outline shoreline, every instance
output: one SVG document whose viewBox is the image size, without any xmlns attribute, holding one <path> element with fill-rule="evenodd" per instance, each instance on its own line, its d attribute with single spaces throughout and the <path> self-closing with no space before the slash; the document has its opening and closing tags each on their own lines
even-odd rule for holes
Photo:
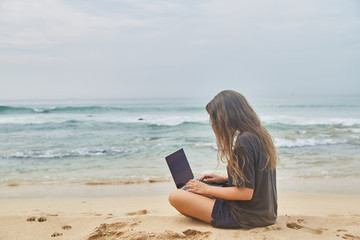
<svg viewBox="0 0 360 240">
<path fill-rule="evenodd" d="M 163 180 L 161 181 L 130 182 L 96 182 L 74 183 L 67 183 L 61 184 L 57 183 L 49 184 L 25 183 L 13 183 L 0 185 L 0 199 L 28 199 L 51 198 L 84 198 L 123 197 L 152 196 L 166 195 L 176 188 L 172 180 Z M 288 179 L 277 179 L 277 183 L 278 193 L 305 194 L 321 194 L 344 195 L 359 195 L 358 189 L 360 189 L 360 178 L 290 178 Z"/>
<path fill-rule="evenodd" d="M 171 207 L 167 200 L 167 195 L 149 196 L 106 197 L 92 198 L 73 198 L 9 199 L 0 199 L 0 239 L 83 239 L 89 240 L 112 239 L 270 239 L 360 239 L 360 204 L 360 195 L 342 195 L 291 193 L 280 193 L 278 202 L 279 206 L 277 221 L 274 225 L 247 230 L 243 229 L 219 229 L 196 220 L 184 217 Z"/>
</svg>

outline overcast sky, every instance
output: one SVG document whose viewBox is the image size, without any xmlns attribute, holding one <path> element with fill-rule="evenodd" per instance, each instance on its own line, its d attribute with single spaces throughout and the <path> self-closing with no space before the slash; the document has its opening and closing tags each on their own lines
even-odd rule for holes
<svg viewBox="0 0 360 240">
<path fill-rule="evenodd" d="M 246 95 L 360 94 L 360 0 L 352 0 L 165 0 L 0 0 L 0 99 L 93 98 L 100 98 L 194 96 L 209 97 L 224 89 L 234 89 Z"/>
</svg>

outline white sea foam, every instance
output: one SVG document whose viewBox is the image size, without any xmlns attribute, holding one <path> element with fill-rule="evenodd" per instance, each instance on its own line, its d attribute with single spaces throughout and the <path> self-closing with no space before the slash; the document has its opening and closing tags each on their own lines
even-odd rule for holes
<svg viewBox="0 0 360 240">
<path fill-rule="evenodd" d="M 172 117 L 166 117 L 155 119 L 151 119 L 147 121 L 150 124 L 161 126 L 162 125 L 170 126 L 174 126 L 182 124 L 187 122 L 190 123 L 198 123 L 207 122 L 208 120 L 209 119 L 204 117 L 198 116 L 174 116 Z"/>
<path fill-rule="evenodd" d="M 82 116 L 71 116 L 61 115 L 57 116 L 45 115 L 40 116 L 32 115 L 15 115 L 13 116 L 3 116 L 0 120 L 0 124 L 16 124 L 20 125 L 31 124 L 43 124 L 60 123 L 68 121 L 75 120 L 76 118 L 77 121 L 82 120 L 87 120 L 87 118 Z"/>
<path fill-rule="evenodd" d="M 185 115 L 185 114 L 180 115 L 167 114 L 163 115 L 142 115 L 123 117 L 114 117 L 108 120 L 112 122 L 125 123 L 144 123 L 152 125 L 162 126 L 176 126 L 185 123 L 206 123 L 210 120 L 209 119 L 206 115 L 200 114 Z"/>
<path fill-rule="evenodd" d="M 217 150 L 218 150 L 217 145 L 213 143 L 198 143 L 194 145 L 196 146 L 194 147 L 201 148 L 211 148 Z"/>
<path fill-rule="evenodd" d="M 354 129 L 356 128 L 350 130 L 354 133 L 360 133 L 360 129 L 358 128 Z"/>
<path fill-rule="evenodd" d="M 49 107 L 47 108 L 32 108 L 34 112 L 39 113 L 43 113 L 50 110 L 50 111 L 56 109 L 56 107 Z"/>
<path fill-rule="evenodd" d="M 331 145 L 345 143 L 348 141 L 344 139 L 332 139 L 330 138 L 322 139 L 308 138 L 304 139 L 298 138 L 293 140 L 291 139 L 278 138 L 274 138 L 275 146 L 278 147 L 302 147 L 307 146 L 326 145 Z"/>
<path fill-rule="evenodd" d="M 135 146 L 133 147 L 120 147 L 98 148 L 83 148 L 69 149 L 61 150 L 63 149 L 41 150 L 20 151 L 13 153 L 7 153 L 1 156 L 0 157 L 9 158 L 36 158 L 45 159 L 62 158 L 69 157 L 96 156 L 111 155 L 119 153 L 131 153 L 140 151 L 144 150 L 144 146 Z"/>
</svg>

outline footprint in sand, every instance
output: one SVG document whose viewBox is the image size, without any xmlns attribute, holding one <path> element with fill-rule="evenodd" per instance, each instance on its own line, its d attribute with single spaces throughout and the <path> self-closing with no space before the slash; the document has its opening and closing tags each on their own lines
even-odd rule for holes
<svg viewBox="0 0 360 240">
<path fill-rule="evenodd" d="M 39 219 L 38 217 L 38 222 L 43 222 L 47 221 L 47 218 L 45 217 L 40 217 Z"/>
<path fill-rule="evenodd" d="M 61 233 L 56 232 L 52 234 L 51 237 L 58 237 L 64 235 Z"/>
<path fill-rule="evenodd" d="M 31 221 L 36 221 L 37 218 L 34 216 L 27 218 L 27 221 L 33 222 Z"/>
<path fill-rule="evenodd" d="M 196 230 L 192 229 L 188 229 L 180 233 L 174 232 L 166 229 L 165 233 L 154 233 L 138 232 L 129 237 L 128 239 L 132 239 L 140 235 L 141 237 L 141 235 L 147 239 L 204 239 L 208 238 L 211 234 L 211 232 L 203 232 Z"/>
<path fill-rule="evenodd" d="M 349 234 L 343 234 L 345 235 L 341 238 L 345 239 L 358 240 L 360 240 L 360 236 L 356 236 Z"/>
<path fill-rule="evenodd" d="M 313 234 L 321 235 L 323 232 L 323 230 L 319 229 L 315 229 L 303 226 L 293 222 L 291 223 L 287 223 L 286 227 L 287 226 L 289 228 L 297 230 L 301 230 L 300 229 L 306 232 Z"/>
<path fill-rule="evenodd" d="M 283 229 L 281 227 L 271 226 L 267 226 L 266 228 L 265 226 L 265 231 L 279 231 Z"/>
<path fill-rule="evenodd" d="M 45 217 L 40 217 L 38 218 L 34 216 L 30 216 L 32 217 L 27 218 L 27 221 L 32 222 L 32 221 L 36 221 L 37 219 L 38 222 L 42 222 L 47 221 L 47 218 Z"/>
<path fill-rule="evenodd" d="M 199 238 L 197 237 L 205 238 L 209 237 L 211 234 L 211 232 L 207 231 L 209 232 L 203 232 L 196 230 L 190 229 L 188 229 L 182 232 L 186 237 L 187 238 L 196 238 L 194 237 Z"/>
<path fill-rule="evenodd" d="M 124 234 L 124 233 L 125 232 L 120 230 L 129 224 L 125 222 L 117 222 L 115 223 L 107 224 L 105 223 L 98 226 L 93 233 L 89 236 L 88 240 L 97 240 L 104 239 L 104 237 L 115 237 L 117 238 Z"/>
<path fill-rule="evenodd" d="M 144 215 L 149 213 L 149 211 L 145 209 L 144 210 L 140 210 L 135 212 L 130 212 L 126 214 L 127 216 L 140 215 Z"/>
<path fill-rule="evenodd" d="M 73 228 L 69 225 L 63 225 L 62 228 L 64 230 L 70 230 Z"/>
</svg>

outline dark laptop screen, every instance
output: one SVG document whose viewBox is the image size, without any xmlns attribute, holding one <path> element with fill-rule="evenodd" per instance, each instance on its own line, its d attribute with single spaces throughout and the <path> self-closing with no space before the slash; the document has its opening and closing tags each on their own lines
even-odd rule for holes
<svg viewBox="0 0 360 240">
<path fill-rule="evenodd" d="M 184 152 L 183 149 L 181 149 L 177 151 L 166 157 L 166 160 L 169 167 L 171 173 L 175 182 L 176 186 L 178 189 L 182 187 L 190 180 L 194 178 L 193 174 Z"/>
</svg>

